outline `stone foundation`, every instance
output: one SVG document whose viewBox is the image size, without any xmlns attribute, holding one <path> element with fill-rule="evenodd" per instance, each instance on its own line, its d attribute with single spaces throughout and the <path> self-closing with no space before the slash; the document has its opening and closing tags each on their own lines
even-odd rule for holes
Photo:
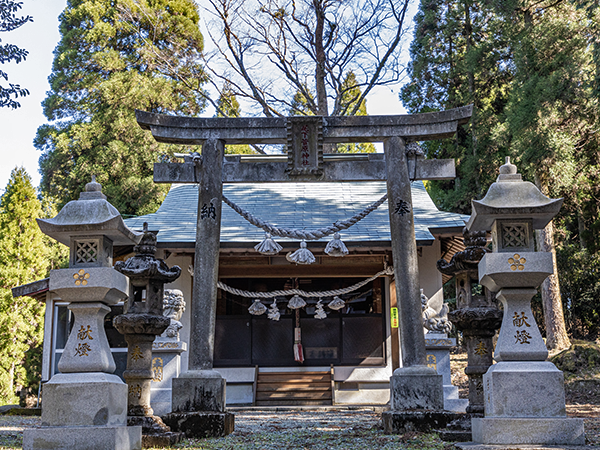
<svg viewBox="0 0 600 450">
<path fill-rule="evenodd" d="M 23 437 L 23 450 L 43 449 L 62 450 L 141 450 L 142 442 L 141 427 L 118 426 L 114 427 L 94 427 L 63 426 L 59 427 L 45 427 L 25 430 Z"/>
<path fill-rule="evenodd" d="M 186 437 L 192 438 L 222 437 L 234 432 L 234 415 L 227 412 L 173 412 L 162 417 L 163 420 L 172 430 L 185 433 Z"/>
<path fill-rule="evenodd" d="M 443 376 L 437 374 L 433 368 L 419 367 L 400 368 L 396 370 L 390 379 L 391 383 L 391 411 L 400 411 L 416 409 L 433 410 L 444 410 Z"/>
<path fill-rule="evenodd" d="M 436 429 L 444 428 L 451 422 L 461 418 L 464 414 L 441 411 L 386 411 L 382 413 L 382 418 L 384 433 L 389 434 L 402 434 L 410 431 L 427 432 Z"/>
<path fill-rule="evenodd" d="M 515 444 L 530 445 L 534 444 L 543 445 L 585 445 L 584 424 L 583 419 L 570 418 L 475 418 L 472 421 L 472 437 L 474 442 L 485 444 L 495 444 L 506 445 Z"/>
</svg>

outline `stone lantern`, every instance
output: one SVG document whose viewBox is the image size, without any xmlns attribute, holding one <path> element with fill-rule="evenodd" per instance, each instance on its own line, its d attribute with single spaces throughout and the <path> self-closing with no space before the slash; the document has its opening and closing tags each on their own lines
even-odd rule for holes
<svg viewBox="0 0 600 450">
<path fill-rule="evenodd" d="M 178 266 L 168 267 L 164 261 L 155 257 L 157 238 L 157 232 L 149 231 L 145 222 L 142 240 L 134 249 L 136 255 L 126 260 L 115 264 L 115 269 L 130 278 L 130 292 L 125 313 L 114 318 L 113 323 L 116 329 L 124 335 L 128 345 L 127 368 L 123 374 L 128 386 L 128 425 L 141 425 L 143 430 L 144 446 L 168 446 L 177 442 L 184 433 L 172 433 L 159 417 L 155 416 L 150 404 L 151 384 L 153 378 L 152 367 L 152 345 L 156 336 L 161 334 L 171 325 L 171 318 L 163 316 L 163 296 L 164 284 L 174 281 L 180 276 L 181 270 Z"/>
<path fill-rule="evenodd" d="M 93 178 L 78 200 L 69 202 L 53 219 L 38 219 L 39 227 L 45 234 L 70 247 L 69 268 L 50 271 L 49 289 L 68 304 L 74 316 L 74 323 L 58 365 L 58 372 L 43 387 L 42 428 L 25 430 L 23 445 L 26 449 L 42 449 L 54 448 L 80 450 L 85 449 L 141 449 L 141 427 L 127 427 L 127 386 L 114 372 L 116 367 L 104 329 L 104 319 L 111 306 L 126 298 L 129 286 L 128 278 L 112 267 L 113 245 L 130 245 L 139 242 L 142 236 L 128 229 L 118 212 L 101 192 L 101 185 Z"/>
<path fill-rule="evenodd" d="M 543 229 L 558 212 L 562 204 L 562 199 L 548 199 L 532 183 L 523 181 L 515 166 L 508 160 L 501 168 L 499 177 L 481 201 L 472 200 L 473 213 L 466 227 L 471 231 L 492 231 L 492 252 L 484 255 L 478 266 L 479 282 L 497 295 L 504 308 L 502 324 L 494 354 L 497 364 L 491 366 L 483 377 L 485 417 L 472 419 L 472 441 L 485 444 L 570 445 L 584 445 L 583 420 L 566 418 L 563 373 L 547 360 L 548 352 L 532 313 L 530 302 L 538 287 L 553 271 L 552 254 L 545 252 L 534 252 L 534 229 Z"/>
<path fill-rule="evenodd" d="M 483 383 L 483 375 L 492 364 L 493 338 L 502 321 L 502 313 L 498 308 L 491 292 L 485 286 L 479 293 L 478 284 L 478 263 L 488 251 L 487 246 L 486 231 L 469 232 L 465 227 L 463 231 L 465 250 L 456 253 L 449 262 L 442 259 L 437 262 L 437 267 L 440 272 L 455 277 L 456 291 L 456 309 L 448 314 L 450 320 L 463 335 L 468 357 L 468 364 L 465 370 L 469 380 L 469 403 L 466 412 L 476 414 L 483 414 L 484 410 Z"/>
</svg>

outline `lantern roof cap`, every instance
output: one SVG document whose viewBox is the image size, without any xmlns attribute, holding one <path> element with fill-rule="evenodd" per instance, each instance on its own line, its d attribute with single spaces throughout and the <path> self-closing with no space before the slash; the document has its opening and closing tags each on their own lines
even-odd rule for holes
<svg viewBox="0 0 600 450">
<path fill-rule="evenodd" d="M 142 233 L 135 232 L 126 226 L 118 210 L 106 200 L 106 196 L 102 192 L 102 185 L 96 182 L 94 175 L 91 182 L 86 184 L 85 191 L 81 192 L 78 200 L 68 202 L 54 218 L 48 219 L 36 219 L 42 232 L 69 247 L 72 236 L 80 237 L 104 235 L 112 240 L 114 245 L 129 245 L 136 244 L 142 239 Z"/>
<path fill-rule="evenodd" d="M 497 181 L 491 185 L 484 198 L 480 200 L 472 200 L 472 214 L 466 226 L 469 231 L 491 230 L 493 224 L 497 219 L 532 220 L 534 229 L 543 229 L 559 211 L 564 199 L 552 199 L 547 197 L 531 182 L 523 181 L 514 164 L 510 163 L 510 159 L 508 156 L 504 165 L 500 167 Z"/>
</svg>

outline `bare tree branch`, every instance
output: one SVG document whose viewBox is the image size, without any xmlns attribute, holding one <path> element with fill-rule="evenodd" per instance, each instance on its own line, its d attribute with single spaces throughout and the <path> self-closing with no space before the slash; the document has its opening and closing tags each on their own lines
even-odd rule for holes
<svg viewBox="0 0 600 450">
<path fill-rule="evenodd" d="M 240 98 L 255 104 L 267 116 L 311 113 L 316 114 L 353 115 L 357 113 L 375 87 L 397 82 L 403 72 L 400 56 L 402 43 L 407 31 L 406 17 L 410 0 L 203 0 L 213 20 L 208 22 L 209 34 L 217 50 L 208 67 L 215 79 L 228 80 Z M 356 84 L 347 87 L 344 82 L 351 72 L 356 78 Z M 302 106 L 295 103 L 294 96 L 304 99 Z M 356 92 L 356 88 L 360 88 L 360 96 Z"/>
</svg>

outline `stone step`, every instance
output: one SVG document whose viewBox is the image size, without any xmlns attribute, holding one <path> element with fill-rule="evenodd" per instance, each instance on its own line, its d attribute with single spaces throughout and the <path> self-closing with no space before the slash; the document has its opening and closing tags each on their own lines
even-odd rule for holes
<svg viewBox="0 0 600 450">
<path fill-rule="evenodd" d="M 331 382 L 331 377 L 330 373 L 319 373 L 315 374 L 305 373 L 275 373 L 261 374 L 259 373 L 257 380 L 258 383 L 271 383 L 276 382 L 297 383 L 310 382 L 308 383 L 319 382 Z"/>
<path fill-rule="evenodd" d="M 331 400 L 287 400 L 277 399 L 276 401 L 258 400 L 256 402 L 256 406 L 265 406 L 269 407 L 284 406 L 331 406 Z"/>
<path fill-rule="evenodd" d="M 296 400 L 307 399 L 321 399 L 323 400 L 332 398 L 330 391 L 312 391 L 298 392 L 292 391 L 290 392 L 258 392 L 256 396 L 257 401 L 258 400 L 290 399 Z"/>
<path fill-rule="evenodd" d="M 308 384 L 304 383 L 292 384 L 287 384 L 263 384 L 257 385 L 257 392 L 269 392 L 273 391 L 282 392 L 289 391 L 293 392 L 308 391 L 324 391 L 322 390 L 330 391 L 331 389 L 330 383 L 320 383 Z"/>
<path fill-rule="evenodd" d="M 328 371 L 313 371 L 309 372 L 275 372 L 259 373 L 257 378 L 256 393 L 256 406 L 273 406 L 288 405 L 292 406 L 305 405 L 331 405 L 332 401 L 331 373 Z"/>
</svg>

